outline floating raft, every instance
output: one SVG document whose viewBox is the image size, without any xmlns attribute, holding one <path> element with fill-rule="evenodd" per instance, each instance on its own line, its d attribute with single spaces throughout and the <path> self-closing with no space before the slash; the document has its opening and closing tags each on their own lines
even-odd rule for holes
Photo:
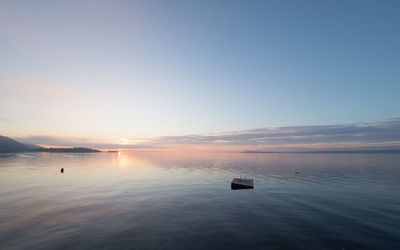
<svg viewBox="0 0 400 250">
<path fill-rule="evenodd" d="M 238 178 L 234 178 L 231 183 L 231 188 L 232 190 L 241 189 L 253 189 L 254 187 L 254 183 L 252 179 L 246 179 Z"/>
</svg>

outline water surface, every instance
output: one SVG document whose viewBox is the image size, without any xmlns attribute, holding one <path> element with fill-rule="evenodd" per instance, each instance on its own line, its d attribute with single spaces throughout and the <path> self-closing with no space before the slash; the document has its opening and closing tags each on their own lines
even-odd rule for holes
<svg viewBox="0 0 400 250">
<path fill-rule="evenodd" d="M 400 249 L 400 154 L 277 154 L 143 152 L 124 151 L 120 153 L 77 154 L 45 153 L 0 154 L 0 249 L 191 249 Z M 241 175 L 254 178 L 255 188 L 251 190 L 230 190 L 230 180 Z"/>
</svg>

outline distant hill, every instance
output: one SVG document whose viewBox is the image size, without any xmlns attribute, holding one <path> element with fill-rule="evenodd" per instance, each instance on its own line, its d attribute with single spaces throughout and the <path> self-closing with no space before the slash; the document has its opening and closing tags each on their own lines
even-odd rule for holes
<svg viewBox="0 0 400 250">
<path fill-rule="evenodd" d="M 95 149 L 79 147 L 71 148 L 46 148 L 31 144 L 24 144 L 10 138 L 3 136 L 0 135 L 0 153 L 7 153 L 30 152 L 39 152 L 62 153 L 87 153 L 102 152 L 100 151 Z"/>
<path fill-rule="evenodd" d="M 0 153 L 7 153 L 22 152 L 40 149 L 42 147 L 40 147 L 36 145 L 28 144 L 24 144 L 10 138 L 3 136 L 0 135 Z"/>
</svg>

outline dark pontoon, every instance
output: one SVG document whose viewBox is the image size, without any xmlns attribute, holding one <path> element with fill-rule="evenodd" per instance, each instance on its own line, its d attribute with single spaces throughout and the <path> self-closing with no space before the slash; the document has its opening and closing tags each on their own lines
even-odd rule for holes
<svg viewBox="0 0 400 250">
<path fill-rule="evenodd" d="M 231 183 L 231 188 L 232 190 L 239 189 L 252 189 L 254 188 L 254 184 L 253 179 L 241 178 L 234 178 Z"/>
</svg>

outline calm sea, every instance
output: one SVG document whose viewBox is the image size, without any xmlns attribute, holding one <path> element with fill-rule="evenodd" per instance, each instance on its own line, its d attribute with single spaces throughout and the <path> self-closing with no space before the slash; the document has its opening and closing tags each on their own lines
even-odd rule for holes
<svg viewBox="0 0 400 250">
<path fill-rule="evenodd" d="M 120 153 L 67 154 L 32 153 L 0 155 L 0 249 L 341 249 L 400 249 L 400 155 L 390 154 L 271 154 L 144 152 L 125 151 Z M 251 190 L 231 190 L 230 183 L 233 178 L 243 175 L 254 179 L 255 188 Z"/>
</svg>

